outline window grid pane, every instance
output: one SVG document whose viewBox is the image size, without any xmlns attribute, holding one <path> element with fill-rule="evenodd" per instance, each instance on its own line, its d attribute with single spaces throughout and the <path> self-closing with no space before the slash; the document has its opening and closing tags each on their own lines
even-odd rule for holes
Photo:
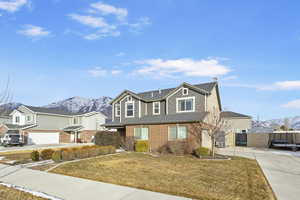
<svg viewBox="0 0 300 200">
<path fill-rule="evenodd" d="M 178 139 L 186 139 L 187 137 L 187 130 L 185 126 L 179 126 L 178 129 L 178 137 L 177 135 Z"/>
<path fill-rule="evenodd" d="M 169 140 L 176 140 L 177 138 L 177 127 L 173 126 L 175 127 L 169 127 Z"/>
</svg>

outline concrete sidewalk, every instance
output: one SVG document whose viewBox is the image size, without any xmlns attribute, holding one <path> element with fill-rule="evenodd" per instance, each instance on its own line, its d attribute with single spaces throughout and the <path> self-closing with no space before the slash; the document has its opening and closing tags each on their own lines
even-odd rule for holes
<svg viewBox="0 0 300 200">
<path fill-rule="evenodd" d="M 38 192 L 42 192 L 49 195 L 66 200 L 99 200 L 97 199 L 110 200 L 182 200 L 187 200 L 187 198 L 180 197 L 132 188 L 99 182 L 78 178 L 56 174 L 33 170 L 30 169 L 4 165 L 0 164 L 0 181 L 2 182 L 11 184 Z"/>
<path fill-rule="evenodd" d="M 300 154 L 287 151 L 281 151 L 269 149 L 257 149 L 242 147 L 236 147 L 232 148 L 219 149 L 218 152 L 222 154 L 227 155 L 240 156 L 255 159 L 257 160 L 270 184 L 278 200 L 300 200 L 300 158 L 297 156 Z"/>
</svg>

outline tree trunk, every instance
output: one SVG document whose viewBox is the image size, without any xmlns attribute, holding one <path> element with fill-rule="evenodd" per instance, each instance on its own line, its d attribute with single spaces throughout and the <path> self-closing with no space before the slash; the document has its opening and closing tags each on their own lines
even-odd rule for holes
<svg viewBox="0 0 300 200">
<path fill-rule="evenodd" d="M 211 138 L 212 142 L 211 140 L 212 143 L 211 146 L 212 144 L 211 149 L 212 153 L 212 157 L 215 158 L 215 138 L 213 135 Z"/>
</svg>

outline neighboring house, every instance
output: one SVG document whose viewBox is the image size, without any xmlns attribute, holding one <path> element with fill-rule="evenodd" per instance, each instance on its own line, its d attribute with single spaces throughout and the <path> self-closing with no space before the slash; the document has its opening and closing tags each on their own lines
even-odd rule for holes
<svg viewBox="0 0 300 200">
<path fill-rule="evenodd" d="M 96 112 L 92 112 L 76 114 L 59 110 L 58 109 L 38 107 L 26 106 L 20 106 L 11 113 L 10 115 L 12 119 L 11 123 L 2 125 L 1 129 L 12 130 L 19 130 L 20 134 L 24 137 L 25 142 L 29 144 L 50 144 L 79 142 L 91 142 L 93 137 L 97 131 L 104 129 L 101 125 L 105 123 L 106 117 L 102 113 Z"/>
<path fill-rule="evenodd" d="M 187 83 L 183 83 L 176 88 L 157 90 L 141 93 L 137 93 L 127 90 L 124 91 L 111 102 L 113 108 L 112 117 L 112 122 L 104 124 L 105 127 L 117 129 L 124 138 L 133 137 L 137 140 L 149 140 L 151 150 L 156 150 L 165 145 L 170 141 L 179 141 L 186 140 L 189 138 L 193 138 L 195 126 L 199 126 L 199 123 L 205 123 L 208 117 L 213 113 L 220 114 L 221 110 L 221 103 L 218 85 L 217 81 L 208 83 L 193 85 Z M 211 141 L 206 132 L 203 130 L 201 146 L 211 147 Z"/>
<path fill-rule="evenodd" d="M 248 133 L 252 126 L 252 117 L 250 116 L 234 112 L 228 111 L 224 111 L 222 112 L 221 113 L 221 118 L 225 120 L 226 124 L 227 127 L 225 128 L 229 129 L 229 132 L 226 133 L 225 138 L 225 146 L 235 146 L 236 141 L 236 137 L 235 137 L 237 133 Z M 220 139 L 221 141 L 223 140 L 221 139 Z"/>
<path fill-rule="evenodd" d="M 0 114 L 0 124 L 9 123 L 10 123 L 11 120 L 10 116 L 4 116 L 6 115 L 1 116 Z"/>
</svg>

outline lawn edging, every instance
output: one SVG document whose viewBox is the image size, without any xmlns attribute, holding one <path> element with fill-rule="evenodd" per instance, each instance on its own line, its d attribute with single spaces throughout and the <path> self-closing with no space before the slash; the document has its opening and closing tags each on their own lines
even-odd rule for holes
<svg viewBox="0 0 300 200">
<path fill-rule="evenodd" d="M 131 153 L 129 152 L 122 152 L 118 153 L 104 155 L 101 155 L 99 156 L 86 158 L 73 160 L 69 161 L 65 161 L 61 162 L 54 166 L 46 170 L 45 171 L 45 172 L 49 172 L 55 169 L 56 168 L 69 163 L 71 163 L 87 160 L 94 159 L 102 157 L 112 156 L 113 155 L 117 155 L 125 153 Z"/>
</svg>

